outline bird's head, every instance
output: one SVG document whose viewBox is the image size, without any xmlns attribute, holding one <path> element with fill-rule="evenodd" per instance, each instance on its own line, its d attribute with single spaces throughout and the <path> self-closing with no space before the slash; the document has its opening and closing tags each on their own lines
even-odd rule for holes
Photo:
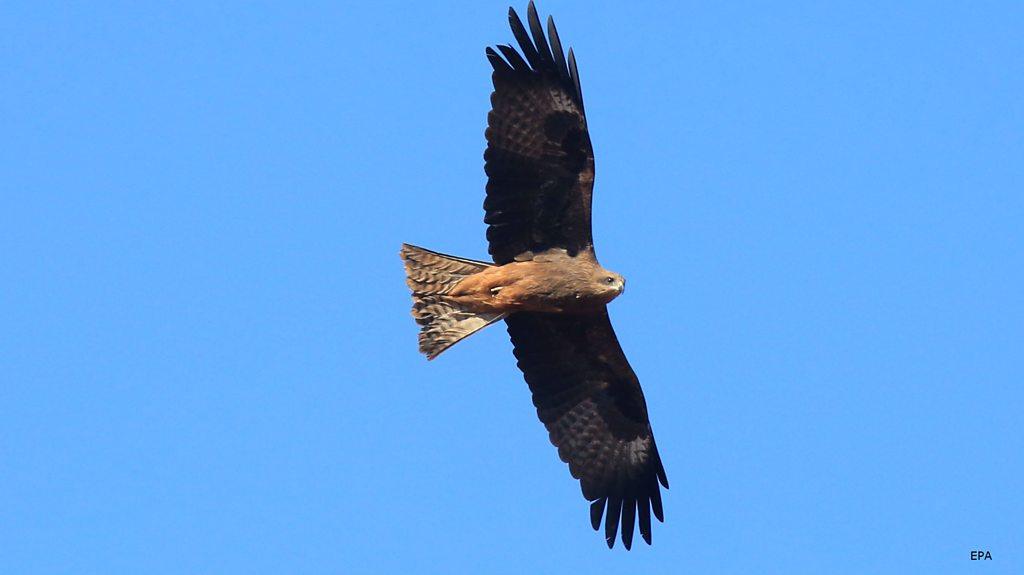
<svg viewBox="0 0 1024 575">
<path fill-rule="evenodd" d="M 598 267 L 594 276 L 594 290 L 605 304 L 624 292 L 625 287 L 625 278 L 619 274 L 603 268 Z"/>
</svg>

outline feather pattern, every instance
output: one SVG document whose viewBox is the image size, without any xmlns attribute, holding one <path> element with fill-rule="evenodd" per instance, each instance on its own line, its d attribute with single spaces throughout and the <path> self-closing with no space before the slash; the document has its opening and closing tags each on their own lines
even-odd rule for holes
<svg viewBox="0 0 1024 575">
<path fill-rule="evenodd" d="M 407 285 L 412 290 L 413 302 L 412 316 L 421 327 L 419 335 L 419 349 L 432 360 L 448 348 L 483 328 L 505 317 L 503 313 L 474 312 L 463 308 L 460 304 L 445 296 L 464 279 L 493 266 L 486 263 L 442 254 L 408 244 L 403 244 L 400 254 L 405 263 Z"/>
<path fill-rule="evenodd" d="M 505 318 L 518 363 L 531 390 L 539 418 L 545 425 L 561 459 L 566 462 L 573 477 L 579 479 L 584 497 L 591 501 L 591 523 L 597 530 L 604 510 L 606 541 L 610 547 L 614 544 L 616 531 L 621 525 L 622 541 L 628 549 L 631 545 L 636 515 L 640 516 L 640 534 L 647 543 L 651 542 L 650 510 L 663 522 L 659 484 L 668 489 L 668 482 L 649 422 L 646 404 L 638 379 L 626 359 L 616 338 L 606 311 L 593 315 L 517 313 Z"/>
</svg>

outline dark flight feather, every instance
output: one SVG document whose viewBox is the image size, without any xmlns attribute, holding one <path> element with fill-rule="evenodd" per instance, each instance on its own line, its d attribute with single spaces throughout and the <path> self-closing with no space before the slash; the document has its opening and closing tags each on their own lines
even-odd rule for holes
<svg viewBox="0 0 1024 575">
<path fill-rule="evenodd" d="M 575 93 L 577 94 L 581 110 L 583 112 L 583 102 L 581 85 L 573 49 L 571 47 L 568 52 L 568 58 L 569 74 L 574 87 Z"/>
<path fill-rule="evenodd" d="M 646 496 L 638 500 L 637 507 L 639 518 L 639 530 L 644 541 L 649 545 L 652 543 L 651 526 L 650 499 Z"/>
<path fill-rule="evenodd" d="M 551 51 L 545 38 L 544 31 L 541 25 L 534 3 L 531 1 L 528 7 L 528 21 L 534 44 L 539 54 L 540 58 L 543 62 L 542 65 L 546 67 L 555 63 L 551 55 Z"/>
<path fill-rule="evenodd" d="M 564 53 L 553 18 L 550 15 L 547 22 L 549 36 L 551 41 L 551 50 L 559 73 L 563 80 L 569 79 L 569 75 Z"/>
<path fill-rule="evenodd" d="M 511 28 L 516 39 L 519 44 L 524 56 L 534 70 L 540 69 L 542 65 L 539 55 L 523 24 L 515 10 L 509 7 L 509 20 Z"/>
<path fill-rule="evenodd" d="M 608 501 L 607 514 L 605 520 L 605 534 L 606 542 L 609 548 L 613 548 L 617 534 L 620 515 L 622 508 L 623 500 L 618 497 L 610 497 Z"/>
<path fill-rule="evenodd" d="M 499 45 L 498 47 L 509 63 L 514 71 L 529 71 L 529 66 L 517 52 L 509 45 Z"/>
<path fill-rule="evenodd" d="M 634 498 L 629 498 L 624 501 L 622 510 L 621 529 L 622 539 L 624 546 L 628 551 L 631 547 L 633 538 L 637 500 Z"/>
<path fill-rule="evenodd" d="M 590 509 L 592 526 L 595 531 L 599 529 L 601 524 L 607 499 L 608 498 L 599 498 L 591 503 Z"/>
<path fill-rule="evenodd" d="M 497 73 L 508 73 L 512 72 L 512 67 L 496 52 L 492 48 L 488 47 L 486 50 L 486 54 L 489 61 Z"/>
</svg>

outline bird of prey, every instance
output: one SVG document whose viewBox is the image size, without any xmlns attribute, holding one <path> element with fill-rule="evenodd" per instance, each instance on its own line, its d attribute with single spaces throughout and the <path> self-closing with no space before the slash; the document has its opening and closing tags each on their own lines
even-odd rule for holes
<svg viewBox="0 0 1024 575">
<path fill-rule="evenodd" d="M 651 544 L 651 514 L 664 521 L 659 484 L 668 489 L 667 477 L 654 440 L 642 389 L 613 331 L 606 305 L 625 290 L 625 278 L 600 266 L 594 252 L 591 225 L 591 204 L 594 179 L 594 160 L 575 57 L 571 48 L 566 59 L 554 22 L 549 16 L 545 33 L 532 2 L 528 6 L 528 31 L 514 10 L 509 8 L 509 21 L 521 53 L 508 44 L 486 49 L 494 87 L 486 132 L 485 171 L 488 177 L 484 206 L 491 263 L 455 257 L 403 243 L 401 253 L 413 299 L 412 314 L 420 326 L 419 348 L 431 360 L 458 341 L 503 318 L 539 417 L 590 505 L 591 526 L 597 531 L 604 519 L 606 544 L 613 548 L 618 532 L 626 549 L 631 547 L 635 522 L 645 542 Z"/>
</svg>

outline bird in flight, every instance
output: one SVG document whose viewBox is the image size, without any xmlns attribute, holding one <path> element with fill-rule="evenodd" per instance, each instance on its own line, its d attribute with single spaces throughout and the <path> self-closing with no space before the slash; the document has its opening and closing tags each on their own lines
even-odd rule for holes
<svg viewBox="0 0 1024 575">
<path fill-rule="evenodd" d="M 575 57 L 571 48 L 566 59 L 554 22 L 549 16 L 546 35 L 532 1 L 527 14 L 528 31 L 512 7 L 508 18 L 521 53 L 508 44 L 486 49 L 494 87 L 486 132 L 485 171 L 488 177 L 484 206 L 491 263 L 450 256 L 403 243 L 401 253 L 413 299 L 412 315 L 420 326 L 419 349 L 430 359 L 489 324 L 504 320 L 540 420 L 590 503 L 591 526 L 598 531 L 603 519 L 606 543 L 611 549 L 619 532 L 624 546 L 630 549 L 636 520 L 643 540 L 651 544 L 651 515 L 664 522 L 659 484 L 668 489 L 668 481 L 654 439 L 641 386 L 617 340 L 605 307 L 625 289 L 625 278 L 600 266 L 594 251 L 591 224 L 594 160 Z"/>
</svg>

